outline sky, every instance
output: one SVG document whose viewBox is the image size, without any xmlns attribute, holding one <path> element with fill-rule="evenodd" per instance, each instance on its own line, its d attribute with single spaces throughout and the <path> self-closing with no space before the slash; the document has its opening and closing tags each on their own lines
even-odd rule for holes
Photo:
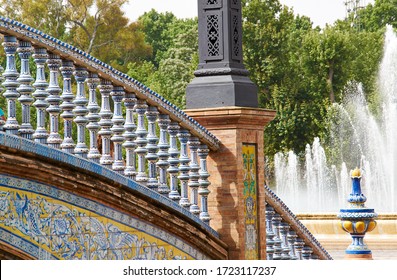
<svg viewBox="0 0 397 280">
<path fill-rule="evenodd" d="M 345 0 L 280 0 L 281 3 L 293 8 L 295 14 L 305 15 L 310 17 L 316 27 L 317 25 L 324 27 L 326 23 L 332 24 L 337 19 L 342 19 L 346 16 Z M 153 8 L 159 12 L 171 11 L 177 18 L 191 18 L 197 16 L 197 0 L 130 0 L 130 3 L 124 7 L 127 17 L 134 21 L 145 12 L 149 11 Z M 366 4 L 375 2 L 373 0 L 362 0 L 362 3 Z"/>
</svg>

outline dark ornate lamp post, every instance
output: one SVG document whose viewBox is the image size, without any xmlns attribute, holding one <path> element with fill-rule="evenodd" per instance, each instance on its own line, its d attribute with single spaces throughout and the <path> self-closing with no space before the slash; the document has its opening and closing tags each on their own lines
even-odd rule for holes
<svg viewBox="0 0 397 280">
<path fill-rule="evenodd" d="M 245 107 L 258 107 L 258 103 L 257 86 L 248 78 L 248 72 L 245 68 L 243 63 L 242 42 L 242 25 L 241 0 L 198 0 L 199 36 L 199 65 L 197 71 L 194 73 L 196 77 L 187 87 L 186 104 L 187 109 L 209 108 L 234 106 Z"/>
</svg>

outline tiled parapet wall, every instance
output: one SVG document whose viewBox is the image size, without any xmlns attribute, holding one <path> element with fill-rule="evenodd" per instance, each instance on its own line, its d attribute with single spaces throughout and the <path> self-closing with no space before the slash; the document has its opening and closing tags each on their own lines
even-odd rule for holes
<svg viewBox="0 0 397 280">
<path fill-rule="evenodd" d="M 309 260 L 311 259 L 332 260 L 332 258 L 311 233 L 298 219 L 284 203 L 269 187 L 265 186 L 266 200 L 266 234 L 267 258 L 271 260 Z"/>
<path fill-rule="evenodd" d="M 109 259 L 120 260 L 134 259 L 139 260 L 169 260 L 192 259 L 208 259 L 208 257 L 179 238 L 141 220 L 129 216 L 104 205 L 61 190 L 55 187 L 28 180 L 4 175 L 0 175 L 0 242 L 5 242 L 10 246 L 20 250 L 36 259 L 64 259 L 103 260 Z"/>
<path fill-rule="evenodd" d="M 0 249 L 5 247 L 10 251 L 20 252 L 25 258 L 44 259 L 223 259 L 227 257 L 226 247 L 211 228 L 190 212 L 155 192 L 134 182 L 111 170 L 100 165 L 81 158 L 70 164 L 76 157 L 44 145 L 13 136 L 0 133 Z"/>
<path fill-rule="evenodd" d="M 6 111 L 7 119 L 5 123 L 0 122 L 0 131 L 4 130 L 6 134 L 19 136 L 69 153 L 81 158 L 85 158 L 109 168 L 167 197 L 173 198 L 175 203 L 183 206 L 206 223 L 210 225 L 211 215 L 207 210 L 208 187 L 210 174 L 204 178 L 198 178 L 197 174 L 204 174 L 206 169 L 205 162 L 208 152 L 219 150 L 220 141 L 204 127 L 177 107 L 139 82 L 80 50 L 40 31 L 13 20 L 0 16 L 0 31 L 4 36 L 3 46 L 7 55 L 5 69 L 0 68 L 3 78 L 2 86 L 6 89 L 2 97 L 6 99 L 7 105 Z M 31 106 L 36 109 L 36 123 L 31 123 Z M 18 122 L 16 109 L 22 107 L 22 123 Z M 202 155 L 195 161 L 196 154 L 189 151 L 197 147 L 199 142 L 198 153 Z M 16 56 L 21 58 L 21 67 L 16 66 Z M 77 137 L 73 138 L 73 128 L 77 129 Z M 101 96 L 100 100 L 96 100 L 97 89 Z M 34 64 L 28 63 L 30 57 L 34 58 Z M 62 77 L 62 83 L 58 82 L 58 77 Z M 63 133 L 58 130 L 63 125 Z M 49 71 L 51 77 L 45 77 Z M 77 90 L 73 90 L 75 82 Z M 30 75 L 35 72 L 35 78 Z M 174 140 L 167 143 L 167 139 Z"/>
</svg>

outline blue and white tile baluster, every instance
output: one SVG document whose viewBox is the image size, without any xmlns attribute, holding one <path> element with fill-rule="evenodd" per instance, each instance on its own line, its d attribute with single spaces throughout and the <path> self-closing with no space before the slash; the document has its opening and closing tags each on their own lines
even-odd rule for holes
<svg viewBox="0 0 397 280">
<path fill-rule="evenodd" d="M 297 258 L 299 259 L 297 260 L 303 260 L 303 257 L 302 252 L 305 244 L 303 240 L 302 239 L 298 237 L 295 242 L 294 244 Z"/>
<path fill-rule="evenodd" d="M 189 139 L 190 135 L 189 131 L 185 129 L 180 129 L 178 136 L 180 143 L 180 153 L 179 162 L 180 160 L 179 170 L 180 172 L 178 178 L 180 180 L 181 192 L 181 198 L 179 202 L 180 205 L 185 208 L 189 208 L 191 204 L 188 197 L 188 189 L 189 173 L 190 169 L 189 165 L 190 161 L 188 154 L 187 147 L 187 143 Z"/>
<path fill-rule="evenodd" d="M 101 118 L 99 124 L 101 128 L 98 134 L 101 136 L 102 146 L 102 155 L 100 159 L 100 164 L 106 167 L 111 168 L 113 160 L 110 149 L 111 143 L 111 139 L 112 133 L 110 129 L 113 124 L 111 120 L 113 114 L 110 107 L 110 92 L 112 91 L 113 87 L 110 81 L 103 79 L 102 78 L 99 87 L 98 86 L 101 96 L 101 110 L 99 114 Z"/>
<path fill-rule="evenodd" d="M 75 106 L 73 102 L 74 98 L 74 94 L 72 92 L 72 85 L 71 78 L 74 70 L 74 66 L 73 61 L 67 60 L 62 60 L 61 68 L 60 68 L 63 79 L 63 91 L 61 97 L 63 103 L 59 106 L 62 110 L 61 116 L 63 120 L 64 124 L 64 137 L 63 141 L 60 146 L 63 151 L 69 153 L 74 153 L 75 143 L 72 137 L 72 131 L 73 121 L 74 115 L 73 110 Z"/>
<path fill-rule="evenodd" d="M 89 102 L 87 108 L 89 112 L 87 118 L 89 122 L 87 126 L 89 132 L 90 138 L 89 136 L 90 142 L 89 152 L 87 158 L 97 163 L 99 163 L 101 155 L 98 149 L 97 139 L 98 133 L 100 129 L 100 125 L 98 123 L 100 120 L 99 112 L 100 108 L 97 102 L 96 91 L 100 81 L 97 74 L 90 72 L 87 79 L 87 83 L 89 90 Z"/>
<path fill-rule="evenodd" d="M 120 174 L 124 174 L 125 165 L 122 156 L 122 145 L 124 141 L 123 133 L 125 132 L 124 125 L 125 121 L 123 117 L 122 108 L 122 101 L 125 95 L 124 88 L 119 86 L 114 86 L 111 95 L 112 99 L 114 103 L 114 112 L 112 120 L 113 125 L 111 129 L 113 136 L 110 138 L 114 145 L 114 160 L 112 165 L 112 169 Z"/>
<path fill-rule="evenodd" d="M 199 139 L 196 137 L 190 137 L 188 143 L 190 151 L 190 159 L 191 159 L 189 167 L 190 167 L 189 178 L 190 179 L 188 185 L 190 189 L 190 201 L 191 199 L 190 212 L 195 215 L 199 215 L 200 211 L 200 209 L 198 205 L 198 189 L 200 186 L 199 181 L 200 177 L 199 173 L 200 167 L 198 163 L 198 150 L 200 143 Z"/>
<path fill-rule="evenodd" d="M 75 105 L 73 112 L 75 115 L 74 121 L 77 126 L 77 143 L 74 150 L 74 154 L 81 157 L 86 158 L 89 150 L 85 142 L 85 137 L 86 133 L 85 129 L 88 122 L 88 120 L 86 116 L 89 112 L 87 108 L 88 101 L 86 97 L 85 90 L 85 82 L 88 75 L 86 68 L 82 67 L 76 67 L 74 73 L 75 79 L 77 83 L 77 91 L 76 96 L 73 102 Z"/>
<path fill-rule="evenodd" d="M 291 230 L 288 233 L 287 237 L 289 246 L 290 248 L 290 254 L 291 260 L 298 260 L 295 248 L 295 243 L 297 239 L 297 235 L 295 231 Z"/>
<path fill-rule="evenodd" d="M 3 94 L 7 101 L 8 114 L 7 119 L 3 128 L 7 134 L 18 134 L 19 125 L 16 116 L 16 99 L 20 96 L 16 89 L 20 83 L 16 82 L 19 75 L 16 68 L 15 55 L 18 45 L 18 43 L 15 36 L 9 36 L 5 35 L 3 44 L 6 55 L 6 69 L 3 74 L 5 80 L 2 84 L 6 90 Z"/>
<path fill-rule="evenodd" d="M 201 201 L 201 211 L 199 216 L 200 218 L 204 223 L 209 224 L 211 218 L 208 212 L 208 196 L 210 192 L 208 188 L 211 182 L 207 179 L 211 176 L 210 175 L 207 169 L 207 157 L 209 153 L 209 149 L 208 149 L 207 145 L 200 145 L 198 151 L 198 155 L 200 159 L 200 169 L 199 173 L 200 177 L 199 181 L 200 187 L 198 193 L 200 195 Z"/>
<path fill-rule="evenodd" d="M 137 137 L 135 141 L 138 147 L 135 151 L 137 155 L 138 159 L 138 170 L 136 177 L 136 181 L 142 184 L 146 185 L 148 178 L 146 173 L 145 162 L 145 157 L 147 153 L 146 145 L 148 144 L 147 135 L 148 133 L 145 126 L 145 114 L 148 107 L 145 100 L 139 99 L 136 104 L 134 108 L 138 116 L 138 122 L 136 131 Z"/>
<path fill-rule="evenodd" d="M 18 54 L 21 60 L 21 72 L 19 77 L 17 80 L 20 84 L 17 90 L 20 94 L 18 100 L 21 104 L 22 108 L 22 123 L 20 127 L 19 132 L 20 136 L 27 139 L 32 140 L 32 136 L 34 132 L 31 122 L 31 115 L 30 108 L 34 100 L 31 95 L 35 89 L 31 85 L 34 79 L 31 75 L 30 71 L 29 60 L 33 51 L 31 43 L 26 41 L 19 41 L 19 46 L 17 49 Z"/>
<path fill-rule="evenodd" d="M 47 50 L 44 48 L 35 48 L 34 51 L 33 57 L 36 64 L 36 80 L 33 85 L 36 89 L 33 95 L 37 100 L 32 104 L 36 107 L 37 126 L 33 136 L 34 141 L 39 143 L 46 144 L 49 135 L 46 129 L 45 122 L 46 110 L 49 104 L 46 99 L 49 95 L 47 91 L 48 84 L 45 77 L 45 63 L 48 57 Z"/>
<path fill-rule="evenodd" d="M 48 86 L 47 91 L 49 95 L 46 100 L 50 105 L 47 110 L 50 116 L 50 134 L 47 140 L 48 146 L 59 149 L 62 142 L 63 141 L 59 133 L 59 115 L 61 111 L 60 106 L 59 107 L 61 101 L 60 94 L 62 91 L 59 85 L 58 81 L 59 73 L 59 69 L 61 65 L 61 60 L 59 55 L 53 54 L 49 54 L 47 61 L 48 68 L 50 69 L 50 81 Z"/>
<path fill-rule="evenodd" d="M 124 125 L 125 131 L 123 135 L 125 139 L 123 146 L 126 152 L 126 167 L 124 171 L 124 175 L 134 180 L 137 174 L 136 169 L 136 157 L 135 153 L 136 143 L 134 142 L 137 136 L 135 132 L 137 127 L 135 123 L 134 116 L 134 107 L 137 101 L 135 94 L 131 93 L 126 93 L 123 101 L 126 108 L 126 120 Z"/>
<path fill-rule="evenodd" d="M 158 119 L 158 123 L 160 130 L 160 137 L 158 145 L 159 149 L 157 154 L 159 159 L 157 163 L 157 166 L 159 170 L 159 183 L 158 192 L 166 196 L 170 193 L 170 189 L 167 183 L 167 169 L 170 165 L 168 161 L 169 155 L 168 150 L 170 147 L 168 143 L 167 134 L 167 129 L 171 121 L 168 115 L 164 114 L 160 114 Z"/>
<path fill-rule="evenodd" d="M 280 232 L 282 243 L 282 257 L 281 255 L 282 260 L 288 260 L 291 258 L 290 255 L 290 248 L 289 248 L 287 236 L 290 228 L 289 224 L 285 222 L 281 222 L 280 227 Z"/>
<path fill-rule="evenodd" d="M 280 232 L 281 220 L 282 220 L 281 216 L 277 213 L 275 213 L 273 217 L 272 224 L 273 222 L 273 230 L 275 234 L 274 241 L 274 252 L 273 259 L 276 260 L 281 260 L 282 258 L 282 251 L 283 253 L 282 242 Z"/>
<path fill-rule="evenodd" d="M 276 236 L 275 235 L 273 231 L 272 220 L 275 213 L 274 208 L 269 205 L 266 205 L 266 247 L 267 259 L 269 260 L 273 260 L 274 248 L 273 249 L 274 244 L 274 240 L 272 239 Z"/>
<path fill-rule="evenodd" d="M 167 171 L 170 177 L 170 191 L 168 195 L 170 199 L 178 203 L 181 197 L 178 191 L 178 178 L 177 178 L 179 171 L 178 164 L 179 166 L 179 152 L 177 144 L 177 135 L 179 131 L 180 127 L 177 122 L 171 122 L 168 127 L 168 133 L 170 137 L 170 147 L 168 151 L 169 157 L 168 161 L 170 165 Z"/>
<path fill-rule="evenodd" d="M 1 117 L 0 120 L 0 131 L 3 131 L 3 127 L 5 123 L 5 122 Z M 4 69 L 0 64 L 0 72 L 1 74 L 4 70 Z M 4 82 L 2 81 L 4 80 L 2 75 L 0 75 L 0 82 Z M 4 91 L 3 90 L 3 89 L 0 85 L 0 92 Z"/>
<path fill-rule="evenodd" d="M 309 246 L 305 245 L 303 248 L 302 252 L 302 256 L 304 260 L 310 260 L 313 252 L 312 248 Z"/>
<path fill-rule="evenodd" d="M 158 190 L 159 183 L 157 177 L 157 170 L 156 163 L 158 159 L 157 151 L 159 150 L 158 145 L 158 141 L 159 139 L 156 134 L 156 121 L 159 114 L 158 109 L 154 106 L 149 106 L 147 112 L 146 110 L 146 115 L 148 123 L 148 133 L 147 138 L 148 142 L 146 148 L 148 152 L 146 156 L 148 163 L 148 178 L 147 187 L 156 191 Z"/>
</svg>

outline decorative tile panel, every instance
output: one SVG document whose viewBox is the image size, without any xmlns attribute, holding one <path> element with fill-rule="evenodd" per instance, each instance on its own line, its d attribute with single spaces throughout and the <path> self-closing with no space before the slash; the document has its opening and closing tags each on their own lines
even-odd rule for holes
<svg viewBox="0 0 397 280">
<path fill-rule="evenodd" d="M 259 256 L 258 253 L 258 207 L 257 200 L 258 202 L 257 191 L 257 173 L 256 144 L 243 144 L 242 149 L 243 156 L 244 178 L 244 186 L 243 190 L 244 204 L 245 228 L 245 260 L 257 260 Z"/>
<path fill-rule="evenodd" d="M 0 240 L 38 259 L 152 259 L 209 259 L 189 244 L 161 229 L 101 204 L 45 184 L 0 174 Z"/>
</svg>

